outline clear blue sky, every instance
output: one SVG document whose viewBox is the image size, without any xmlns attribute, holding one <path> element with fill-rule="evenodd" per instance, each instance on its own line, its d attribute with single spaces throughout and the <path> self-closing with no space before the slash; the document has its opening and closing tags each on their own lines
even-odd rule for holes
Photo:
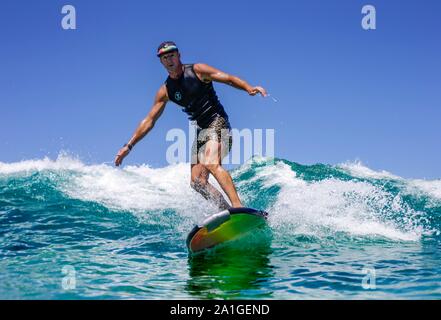
<svg viewBox="0 0 441 320">
<path fill-rule="evenodd" d="M 335 164 L 358 159 L 373 169 L 383 169 L 404 177 L 427 178 L 441 178 L 441 32 L 441 1 L 358 1 L 354 0 L 290 1 L 77 1 L 42 1 L 2 0 L 0 14 L 0 162 L 10 162 L 47 156 L 54 157 L 63 149 L 77 155 L 86 162 L 111 162 L 120 146 L 128 140 L 139 122 L 149 111 L 155 93 L 166 77 L 166 73 L 154 54 L 158 44 L 164 40 L 174 40 L 180 48 L 183 62 L 203 62 L 243 78 L 252 84 L 265 86 L 278 102 L 249 95 L 221 84 L 215 86 L 235 128 L 275 128 L 275 156 L 304 164 L 321 163 Z M 188 126 L 187 117 L 171 102 L 154 129 L 136 148 L 126 160 L 126 164 L 146 163 L 156 167 L 167 165 L 165 155 L 169 143 L 164 140 L 168 129 Z M 367 32 L 361 28 L 361 7 L 366 4 L 375 5 L 377 12 L 377 30 Z M 74 5 L 77 11 L 77 30 L 63 30 L 60 23 L 62 18 L 61 9 L 64 4 Z"/>
</svg>

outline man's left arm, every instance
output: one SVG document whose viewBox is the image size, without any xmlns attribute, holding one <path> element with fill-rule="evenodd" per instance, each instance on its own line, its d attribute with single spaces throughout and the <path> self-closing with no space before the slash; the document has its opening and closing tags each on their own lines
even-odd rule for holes
<svg viewBox="0 0 441 320">
<path fill-rule="evenodd" d="M 252 86 L 245 81 L 236 76 L 231 75 L 217 69 L 206 64 L 199 63 L 194 65 L 194 69 L 196 73 L 200 76 L 201 80 L 205 82 L 214 81 L 223 83 L 234 87 L 238 89 L 246 91 L 248 94 L 253 96 L 259 93 L 266 98 L 267 94 L 265 89 L 259 86 Z"/>
</svg>

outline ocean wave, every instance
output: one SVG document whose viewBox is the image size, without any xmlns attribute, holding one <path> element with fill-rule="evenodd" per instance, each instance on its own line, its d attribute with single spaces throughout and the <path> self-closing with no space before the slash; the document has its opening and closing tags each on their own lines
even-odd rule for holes
<svg viewBox="0 0 441 320">
<path fill-rule="evenodd" d="M 396 241 L 417 241 L 426 235 L 439 235 L 439 214 L 441 195 L 441 181 L 407 180 L 384 171 L 377 172 L 359 163 L 347 163 L 335 166 L 321 164 L 310 166 L 302 165 L 282 159 L 254 158 L 231 172 L 245 205 L 261 208 L 270 212 L 269 223 L 275 235 L 288 241 L 300 234 L 320 238 L 338 237 L 341 233 L 351 237 L 378 237 Z M 121 211 L 129 212 L 143 223 L 159 225 L 170 223 L 164 212 L 171 212 L 178 217 L 173 228 L 182 231 L 201 220 L 207 214 L 216 212 L 216 207 L 208 203 L 190 187 L 190 165 L 183 163 L 155 169 L 147 165 L 127 166 L 120 169 L 107 164 L 85 164 L 77 158 L 61 153 L 55 161 L 48 158 L 10 163 L 0 163 L 0 206 L 6 206 L 11 196 L 11 189 L 15 188 L 14 197 L 25 197 L 25 206 L 33 206 L 37 201 L 42 206 L 45 198 L 43 185 L 59 192 L 67 199 L 96 203 L 116 212 Z M 210 177 L 210 182 L 220 188 L 214 179 Z"/>
</svg>

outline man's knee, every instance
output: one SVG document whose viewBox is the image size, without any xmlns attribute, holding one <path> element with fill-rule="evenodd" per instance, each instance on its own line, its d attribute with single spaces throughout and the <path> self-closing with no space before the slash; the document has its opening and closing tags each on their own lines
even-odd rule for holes
<svg viewBox="0 0 441 320">
<path fill-rule="evenodd" d="M 199 178 L 192 178 L 190 182 L 190 185 L 194 190 L 199 191 L 205 188 L 207 183 L 208 182 L 204 180 Z"/>
<path fill-rule="evenodd" d="M 208 163 L 210 164 L 205 164 L 205 166 L 210 173 L 214 173 L 215 172 L 221 168 L 221 165 L 217 163 Z"/>
</svg>

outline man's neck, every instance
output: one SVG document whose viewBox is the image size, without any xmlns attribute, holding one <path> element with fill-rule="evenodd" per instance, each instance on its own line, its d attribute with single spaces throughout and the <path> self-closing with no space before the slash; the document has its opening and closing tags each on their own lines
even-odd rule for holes
<svg viewBox="0 0 441 320">
<path fill-rule="evenodd" d="M 180 64 L 176 69 L 175 71 L 169 71 L 169 76 L 173 79 L 177 79 L 181 76 L 184 71 L 184 67 L 183 64 Z"/>
</svg>

